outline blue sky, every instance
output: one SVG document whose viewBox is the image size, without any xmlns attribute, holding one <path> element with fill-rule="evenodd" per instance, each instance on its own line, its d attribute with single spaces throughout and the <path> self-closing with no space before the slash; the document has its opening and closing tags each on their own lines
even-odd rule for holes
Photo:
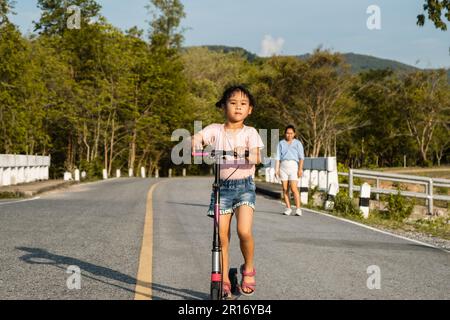
<svg viewBox="0 0 450 320">
<path fill-rule="evenodd" d="M 218 45 L 239 46 L 259 55 L 274 53 L 292 55 L 308 53 L 320 45 L 333 51 L 361 53 L 394 60 L 424 68 L 450 67 L 450 30 L 445 32 L 435 29 L 429 21 L 423 28 L 416 26 L 416 15 L 421 13 L 424 0 L 233 0 L 182 0 L 187 16 L 183 21 L 183 27 L 187 28 L 184 45 Z M 102 13 L 113 25 L 125 30 L 135 25 L 147 31 L 149 15 L 144 7 L 150 0 L 97 0 L 103 6 Z M 12 17 L 13 22 L 19 25 L 24 33 L 32 31 L 32 21 L 39 19 L 40 13 L 35 0 L 18 0 L 15 9 L 17 15 Z M 366 11 L 371 4 L 380 7 L 381 30 L 368 30 L 367 21 L 372 15 Z"/>
</svg>

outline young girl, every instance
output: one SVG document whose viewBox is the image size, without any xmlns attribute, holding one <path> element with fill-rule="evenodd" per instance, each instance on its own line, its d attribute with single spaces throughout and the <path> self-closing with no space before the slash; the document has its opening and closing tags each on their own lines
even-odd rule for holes
<svg viewBox="0 0 450 320">
<path fill-rule="evenodd" d="M 240 246 L 245 263 L 241 266 L 241 273 L 243 277 L 241 284 L 241 292 L 245 295 L 252 295 L 255 291 L 256 282 L 254 277 L 256 273 L 254 266 L 254 242 L 252 231 L 253 214 L 255 209 L 256 189 L 253 178 L 255 171 L 255 165 L 261 162 L 260 150 L 265 146 L 255 128 L 244 125 L 244 121 L 253 111 L 255 103 L 254 98 L 244 86 L 233 86 L 224 91 L 223 98 L 215 105 L 224 110 L 226 120 L 225 124 L 212 124 L 208 126 L 194 136 L 192 146 L 195 150 L 202 149 L 204 145 L 214 146 L 215 150 L 235 151 L 241 155 L 248 149 L 249 155 L 245 164 L 222 164 L 220 172 L 220 210 L 219 233 L 223 255 L 223 291 L 226 299 L 231 297 L 231 287 L 228 275 L 229 264 L 228 253 L 230 237 L 230 227 L 232 216 L 236 212 L 238 236 L 240 240 Z M 208 216 L 214 216 L 214 193 L 212 193 L 210 206 L 208 212 Z"/>
</svg>

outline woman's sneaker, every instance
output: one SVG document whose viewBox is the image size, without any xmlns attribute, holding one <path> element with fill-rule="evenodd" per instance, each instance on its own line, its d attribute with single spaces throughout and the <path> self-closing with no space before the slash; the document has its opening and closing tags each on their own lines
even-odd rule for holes
<svg viewBox="0 0 450 320">
<path fill-rule="evenodd" d="M 287 208 L 284 212 L 283 214 L 289 216 L 291 215 L 292 211 L 292 209 L 291 208 Z"/>
<path fill-rule="evenodd" d="M 302 209 L 301 208 L 297 208 L 295 214 L 297 216 L 302 216 Z"/>
</svg>

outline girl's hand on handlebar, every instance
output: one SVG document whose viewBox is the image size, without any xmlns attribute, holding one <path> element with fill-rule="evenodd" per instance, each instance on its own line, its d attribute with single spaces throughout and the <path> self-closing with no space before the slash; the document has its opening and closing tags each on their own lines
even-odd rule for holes
<svg viewBox="0 0 450 320">
<path fill-rule="evenodd" d="M 255 148 L 248 151 L 248 156 L 247 154 L 246 158 L 249 162 L 251 164 L 257 165 L 261 163 L 261 159 L 260 150 L 259 148 Z"/>
<path fill-rule="evenodd" d="M 237 147 L 233 149 L 235 150 L 234 151 L 237 157 L 237 158 L 241 158 L 241 159 L 249 157 L 248 156 L 248 152 L 246 152 L 246 148 L 244 147 Z"/>
<path fill-rule="evenodd" d="M 197 134 L 191 137 L 191 143 L 192 151 L 195 152 L 193 151 L 203 150 L 203 140 L 201 136 Z"/>
</svg>

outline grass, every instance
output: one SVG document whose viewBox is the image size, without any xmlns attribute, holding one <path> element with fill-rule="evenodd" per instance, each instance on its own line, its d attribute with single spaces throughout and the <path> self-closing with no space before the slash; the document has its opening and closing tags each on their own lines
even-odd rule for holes
<svg viewBox="0 0 450 320">
<path fill-rule="evenodd" d="M 303 207 L 340 217 L 353 221 L 367 225 L 372 227 L 390 230 L 396 230 L 408 232 L 418 233 L 443 239 L 450 240 L 450 218 L 446 217 L 441 217 L 430 219 L 419 219 L 414 221 L 408 220 L 398 220 L 389 218 L 385 212 L 380 212 L 376 210 L 371 211 L 367 220 L 360 216 L 352 214 L 347 214 L 340 212 L 325 211 L 322 207 L 313 206 L 312 204 L 308 204 Z"/>
<path fill-rule="evenodd" d="M 0 192 L 0 199 L 18 199 L 23 198 L 22 194 L 18 192 Z"/>
<path fill-rule="evenodd" d="M 419 167 L 409 167 L 405 168 L 401 167 L 395 168 L 377 168 L 373 170 L 380 171 L 389 173 L 390 172 L 394 172 L 400 174 L 415 175 L 427 177 L 431 178 L 435 178 L 450 179 L 450 166 L 444 166 L 438 167 L 436 166 L 427 168 Z"/>
</svg>

